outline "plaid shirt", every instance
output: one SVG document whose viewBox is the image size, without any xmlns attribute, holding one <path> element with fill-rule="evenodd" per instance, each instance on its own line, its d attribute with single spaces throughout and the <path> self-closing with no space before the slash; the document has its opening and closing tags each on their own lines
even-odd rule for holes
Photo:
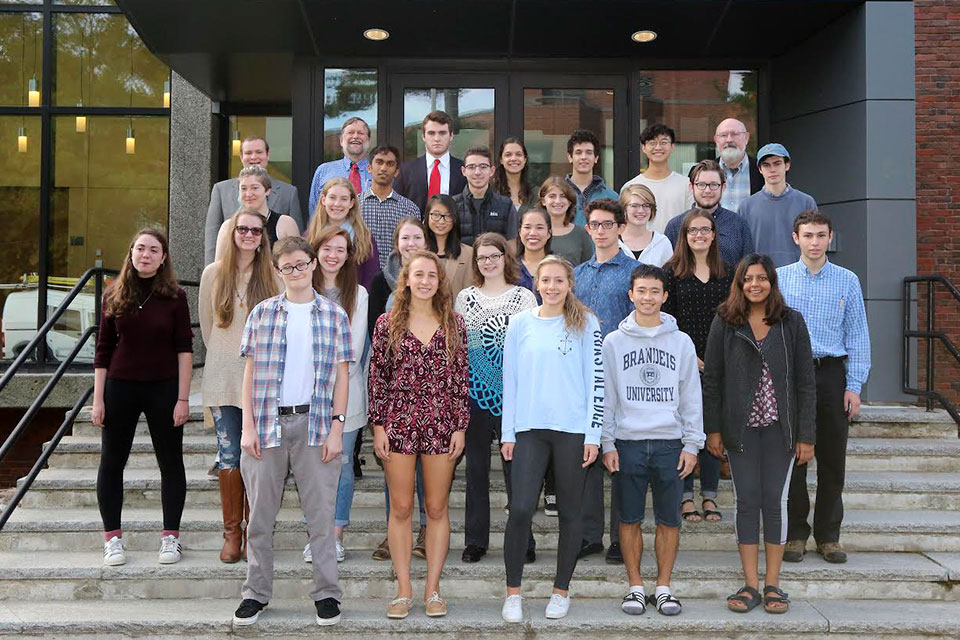
<svg viewBox="0 0 960 640">
<path fill-rule="evenodd" d="M 253 358 L 254 365 L 252 394 L 254 418 L 262 448 L 280 447 L 281 434 L 278 411 L 282 377 L 285 369 L 287 312 L 284 293 L 258 303 L 248 317 L 240 347 L 240 356 Z M 354 361 L 347 313 L 338 305 L 315 293 L 312 314 L 313 355 L 315 384 L 310 404 L 308 438 L 308 446 L 321 446 L 329 431 L 333 391 L 337 363 Z M 298 349 L 307 345 L 296 345 Z"/>
<path fill-rule="evenodd" d="M 322 189 L 326 182 L 332 178 L 339 177 L 349 179 L 351 161 L 345 156 L 341 159 L 320 164 L 315 171 L 310 189 L 308 209 L 306 220 L 310 221 L 319 202 Z M 361 191 L 368 189 L 372 181 L 372 177 L 366 158 L 362 158 L 357 164 L 361 183 Z"/>
<path fill-rule="evenodd" d="M 720 204 L 724 208 L 734 212 L 739 212 L 739 206 L 742 201 L 751 195 L 749 159 L 745 152 L 742 159 L 736 170 L 731 170 L 723 160 L 718 162 L 725 174 L 725 185 Z"/>
<path fill-rule="evenodd" d="M 858 277 L 851 271 L 827 261 L 817 274 L 812 274 L 801 260 L 777 269 L 779 287 L 788 305 L 802 314 L 809 331 L 813 357 L 845 356 L 846 382 L 847 389 L 859 394 L 868 377 L 871 364 L 871 356 L 868 326 L 861 286 Z"/>
<path fill-rule="evenodd" d="M 411 216 L 421 220 L 421 213 L 417 205 L 408 199 L 392 190 L 390 194 L 383 201 L 369 188 L 360 196 L 361 214 L 373 237 L 379 250 L 379 261 L 381 270 L 385 267 L 390 253 L 394 250 L 393 243 L 393 236 L 397 224 L 402 218 Z"/>
</svg>

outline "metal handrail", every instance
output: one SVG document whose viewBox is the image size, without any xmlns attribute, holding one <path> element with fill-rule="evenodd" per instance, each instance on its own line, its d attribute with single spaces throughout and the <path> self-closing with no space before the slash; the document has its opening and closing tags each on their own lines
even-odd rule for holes
<svg viewBox="0 0 960 640">
<path fill-rule="evenodd" d="M 960 290 L 947 278 L 938 274 L 905 277 L 903 281 L 903 331 L 902 354 L 903 369 L 902 374 L 902 392 L 924 398 L 928 412 L 932 411 L 936 400 L 958 425 L 958 437 L 960 437 L 960 413 L 951 401 L 935 389 L 935 364 L 934 341 L 941 343 L 952 357 L 960 364 L 960 350 L 944 332 L 937 330 L 935 325 L 936 311 L 936 298 L 934 286 L 939 283 L 960 304 Z M 910 367 L 910 342 L 913 338 L 926 340 L 926 372 L 925 389 L 914 388 L 909 385 Z M 911 330 L 911 285 L 926 283 L 926 330 Z"/>
</svg>

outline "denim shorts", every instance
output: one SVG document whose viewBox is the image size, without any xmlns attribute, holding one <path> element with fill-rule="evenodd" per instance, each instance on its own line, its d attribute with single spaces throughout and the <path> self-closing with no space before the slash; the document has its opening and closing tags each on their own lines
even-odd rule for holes
<svg viewBox="0 0 960 640">
<path fill-rule="evenodd" d="M 683 446 L 681 440 L 616 440 L 615 445 L 619 455 L 620 510 L 622 523 L 643 523 L 648 484 L 652 489 L 654 514 L 657 524 L 679 528 L 681 521 L 681 501 L 683 490 L 683 482 L 677 469 Z"/>
</svg>

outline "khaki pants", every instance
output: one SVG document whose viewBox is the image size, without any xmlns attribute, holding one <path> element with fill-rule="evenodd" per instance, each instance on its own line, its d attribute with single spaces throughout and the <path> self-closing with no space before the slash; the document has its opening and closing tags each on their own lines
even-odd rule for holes
<svg viewBox="0 0 960 640">
<path fill-rule="evenodd" d="M 311 596 L 314 601 L 332 597 L 340 601 L 343 593 L 339 587 L 333 524 L 341 461 L 340 456 L 328 463 L 322 463 L 322 447 L 307 446 L 308 414 L 279 416 L 281 431 L 281 446 L 261 449 L 262 459 L 258 461 L 244 451 L 241 455 L 240 466 L 250 506 L 250 516 L 247 528 L 248 574 L 241 593 L 242 599 L 252 599 L 265 604 L 271 600 L 273 590 L 274 556 L 273 543 L 274 527 L 281 505 L 288 468 L 292 471 L 296 483 L 302 509 L 307 519 L 307 527 L 313 560 L 312 564 L 314 585 Z"/>
</svg>

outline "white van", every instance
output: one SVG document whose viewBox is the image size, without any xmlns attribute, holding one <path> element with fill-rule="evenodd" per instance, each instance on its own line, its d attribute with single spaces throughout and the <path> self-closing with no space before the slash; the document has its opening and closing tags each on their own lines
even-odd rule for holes
<svg viewBox="0 0 960 640">
<path fill-rule="evenodd" d="M 37 325 L 38 289 L 12 291 L 6 298 L 2 313 L 3 358 L 10 360 L 16 357 L 37 334 Z M 96 324 L 94 295 L 81 292 L 74 300 L 47 335 L 46 342 L 52 358 L 59 362 L 66 359 L 78 340 L 88 328 Z M 47 312 L 48 318 L 67 297 L 67 292 L 54 289 L 47 289 Z M 95 335 L 85 342 L 74 362 L 79 363 L 93 363 L 95 349 Z"/>
</svg>

